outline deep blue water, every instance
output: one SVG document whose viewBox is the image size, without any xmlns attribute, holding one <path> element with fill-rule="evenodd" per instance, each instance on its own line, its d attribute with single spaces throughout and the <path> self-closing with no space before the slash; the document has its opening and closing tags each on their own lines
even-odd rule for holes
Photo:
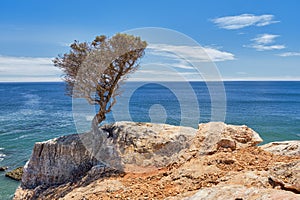
<svg viewBox="0 0 300 200">
<path fill-rule="evenodd" d="M 0 83 L 0 166 L 9 166 L 11 169 L 19 166 L 23 166 L 30 156 L 32 148 L 35 142 L 45 140 L 62 135 L 70 134 L 77 132 L 73 121 L 72 108 L 72 99 L 64 94 L 64 83 Z M 245 124 L 257 131 L 264 140 L 264 143 L 272 141 L 300 139 L 300 82 L 225 82 L 226 100 L 227 105 L 225 122 L 232 124 Z M 183 99 L 178 99 L 175 93 L 167 87 L 157 84 L 146 84 L 140 87 L 136 88 L 136 83 L 128 83 L 124 86 L 124 90 L 134 88 L 134 91 L 130 98 L 128 111 L 133 121 L 149 121 L 153 120 L 149 114 L 150 107 L 154 105 L 159 105 L 164 108 L 165 113 L 157 116 L 162 116 L 166 123 L 180 125 L 182 115 L 187 106 L 191 105 L 192 98 L 186 93 L 181 83 L 172 83 L 172 88 L 177 88 L 184 97 Z M 201 82 L 192 82 L 191 85 L 197 97 L 197 102 L 200 112 L 200 117 L 199 122 L 208 122 L 211 118 L 211 101 L 209 93 L 205 83 Z M 0 200 L 10 199 L 19 183 L 4 177 L 4 173 L 0 171 Z M 194 118 L 194 109 L 189 109 L 190 111 L 188 118 Z M 107 119 L 108 122 L 113 121 L 113 116 L 111 113 Z M 121 105 L 125 103 L 121 99 L 116 103 Z M 197 128 L 197 122 L 189 125 Z"/>
</svg>

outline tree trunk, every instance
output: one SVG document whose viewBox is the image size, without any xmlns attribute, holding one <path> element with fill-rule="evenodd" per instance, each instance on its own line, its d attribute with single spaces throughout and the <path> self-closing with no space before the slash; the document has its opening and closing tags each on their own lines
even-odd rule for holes
<svg viewBox="0 0 300 200">
<path fill-rule="evenodd" d="M 92 131 L 95 133 L 93 134 L 98 133 L 99 133 L 99 124 L 103 121 L 104 121 L 106 117 L 105 116 L 105 115 L 101 113 L 97 113 L 94 117 L 92 121 L 92 125 L 91 125 L 92 127 Z"/>
</svg>

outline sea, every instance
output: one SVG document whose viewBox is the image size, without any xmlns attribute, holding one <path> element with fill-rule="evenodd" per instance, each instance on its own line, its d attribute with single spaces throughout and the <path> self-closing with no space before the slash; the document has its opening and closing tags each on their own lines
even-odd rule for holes
<svg viewBox="0 0 300 200">
<path fill-rule="evenodd" d="M 74 105 L 71 97 L 65 95 L 65 82 L 55 83 L 0 83 L 0 166 L 8 166 L 10 170 L 24 165 L 30 157 L 35 142 L 42 141 L 68 134 L 77 133 L 78 129 L 74 120 Z M 300 140 L 300 81 L 225 81 L 223 94 L 221 95 L 225 112 L 224 121 L 229 124 L 246 125 L 258 132 L 266 144 L 273 141 L 294 140 Z M 123 107 L 130 116 L 132 121 L 143 122 L 158 122 L 162 119 L 164 123 L 176 125 L 186 125 L 181 123 L 183 114 L 186 121 L 194 122 L 189 125 L 197 128 L 198 124 L 212 121 L 212 115 L 217 114 L 212 111 L 213 104 L 211 88 L 204 82 L 189 82 L 190 88 L 181 86 L 187 83 L 174 82 L 164 85 L 156 83 L 142 83 L 128 82 L 121 88 L 125 91 L 132 90 L 131 96 L 122 102 L 122 94 L 117 100 L 116 109 L 119 105 L 129 104 Z M 5 177 L 5 172 L 0 172 L 0 200 L 12 199 L 15 190 L 19 186 L 18 182 Z M 105 123 L 122 120 L 113 110 L 108 116 Z M 186 90 L 191 90 L 196 97 L 196 103 L 194 98 L 189 98 L 190 93 L 185 94 Z M 180 94 L 185 96 L 184 100 L 176 94 L 176 89 L 180 91 Z M 199 117 L 194 112 L 186 113 L 192 110 L 199 110 Z M 185 107 L 197 106 L 184 112 Z M 157 118 L 153 119 L 153 116 L 162 116 Z M 162 111 L 161 115 L 154 115 Z"/>
</svg>

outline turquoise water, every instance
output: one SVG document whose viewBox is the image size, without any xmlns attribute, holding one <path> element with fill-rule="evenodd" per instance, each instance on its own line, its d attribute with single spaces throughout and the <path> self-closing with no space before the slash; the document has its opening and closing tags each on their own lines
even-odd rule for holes
<svg viewBox="0 0 300 200">
<path fill-rule="evenodd" d="M 34 143 L 38 141 L 42 141 L 62 135 L 70 134 L 76 132 L 72 112 L 72 99 L 64 94 L 64 83 L 0 83 L 0 166 L 8 166 L 12 169 L 19 166 L 23 166 L 29 158 Z M 262 137 L 265 143 L 272 141 L 285 140 L 300 140 L 300 82 L 225 82 L 227 102 L 226 122 L 232 124 L 245 124 L 257 131 Z M 158 104 L 164 107 L 166 111 L 166 122 L 175 125 L 179 125 L 181 120 L 181 112 L 179 108 L 182 104 L 169 89 L 158 84 L 147 84 L 136 89 L 129 102 L 129 113 L 134 121 L 150 121 L 149 110 L 152 105 Z M 211 103 L 209 93 L 205 83 L 201 82 L 192 82 L 191 84 L 198 99 L 199 108 L 201 113 L 199 122 L 206 122 L 210 121 L 211 113 Z M 11 199 L 14 192 L 19 183 L 4 177 L 4 173 L 0 171 L 0 200 Z M 124 89 L 129 88 L 135 88 L 135 83 L 127 83 Z M 180 89 L 181 83 L 174 82 L 172 87 Z M 107 121 L 109 122 L 114 120 L 113 115 L 109 114 Z M 197 124 L 191 126 L 197 127 Z"/>
</svg>

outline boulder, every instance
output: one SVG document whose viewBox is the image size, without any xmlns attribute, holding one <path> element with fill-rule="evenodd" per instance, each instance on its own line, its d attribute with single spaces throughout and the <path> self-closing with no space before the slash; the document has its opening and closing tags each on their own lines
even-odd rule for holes
<svg viewBox="0 0 300 200">
<path fill-rule="evenodd" d="M 211 123 L 199 124 L 199 128 L 195 139 L 193 142 L 192 148 L 199 149 L 201 154 L 211 154 L 216 152 L 221 149 L 224 149 L 232 151 L 243 148 L 248 147 L 255 146 L 263 141 L 259 135 L 259 134 L 250 128 L 244 125 L 242 126 L 228 125 L 222 122 L 209 122 Z"/>
<path fill-rule="evenodd" d="M 0 171 L 5 171 L 9 168 L 7 166 L 0 166 Z"/>
<path fill-rule="evenodd" d="M 295 156 L 300 156 L 300 140 L 294 140 L 296 141 L 291 141 L 273 142 L 269 143 L 261 146 L 264 150 L 270 152 L 274 154 L 280 155 Z"/>
<path fill-rule="evenodd" d="M 15 169 L 6 173 L 5 176 L 15 180 L 20 181 L 22 177 L 23 171 L 23 167 L 19 167 Z"/>
</svg>

